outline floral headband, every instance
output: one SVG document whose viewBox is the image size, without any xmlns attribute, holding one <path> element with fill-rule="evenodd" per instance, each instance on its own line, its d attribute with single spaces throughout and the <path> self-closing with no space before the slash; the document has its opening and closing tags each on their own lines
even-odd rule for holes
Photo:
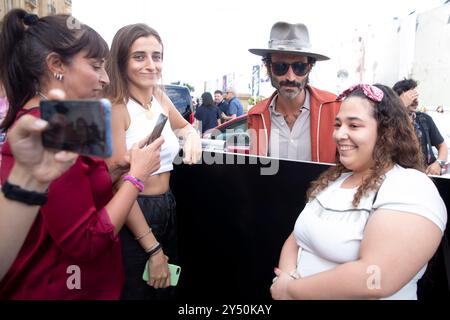
<svg viewBox="0 0 450 320">
<path fill-rule="evenodd" d="M 349 94 L 358 89 L 361 89 L 366 97 L 374 102 L 381 102 L 384 96 L 384 94 L 382 90 L 375 86 L 366 84 L 355 84 L 341 93 L 341 95 L 340 93 L 336 99 L 337 100 L 341 100 L 349 95 Z"/>
</svg>

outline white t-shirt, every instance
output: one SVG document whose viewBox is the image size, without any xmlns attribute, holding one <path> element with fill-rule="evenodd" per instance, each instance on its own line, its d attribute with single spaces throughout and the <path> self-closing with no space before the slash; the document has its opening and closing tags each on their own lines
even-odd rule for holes
<svg viewBox="0 0 450 320">
<path fill-rule="evenodd" d="M 126 142 L 127 150 L 131 148 L 134 144 L 139 142 L 151 134 L 152 131 L 156 124 L 159 115 L 163 112 L 163 108 L 155 97 L 153 97 L 153 101 L 151 109 L 153 114 L 152 119 L 148 119 L 146 115 L 147 110 L 130 98 L 127 104 L 127 108 L 130 118 L 130 124 L 126 132 Z M 161 148 L 160 159 L 160 169 L 151 175 L 154 175 L 173 170 L 173 162 L 180 148 L 178 139 L 171 128 L 169 121 L 167 121 L 164 127 L 161 135 L 164 137 L 164 142 Z"/>
<path fill-rule="evenodd" d="M 447 219 L 446 207 L 431 179 L 423 173 L 413 169 L 406 169 L 396 165 L 387 173 L 384 181 L 379 189 L 375 203 L 373 202 L 376 192 L 370 192 L 367 196 L 362 198 L 357 208 L 353 208 L 352 203 L 357 188 L 347 189 L 340 187 L 343 182 L 352 173 L 345 173 L 321 192 L 311 201 L 307 204 L 297 219 L 294 230 L 296 241 L 300 248 L 297 263 L 297 271 L 300 276 L 305 277 L 334 268 L 340 264 L 358 260 L 360 244 L 364 234 L 364 229 L 372 209 L 380 208 L 413 213 L 427 218 L 437 225 L 444 232 Z M 414 278 L 400 290 L 386 299 L 417 299 L 417 282 L 425 272 L 427 265 L 424 265 Z"/>
</svg>

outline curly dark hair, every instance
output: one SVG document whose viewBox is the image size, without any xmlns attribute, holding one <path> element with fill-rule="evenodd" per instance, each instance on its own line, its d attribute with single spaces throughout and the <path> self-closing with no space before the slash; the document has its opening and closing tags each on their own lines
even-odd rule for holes
<svg viewBox="0 0 450 320">
<path fill-rule="evenodd" d="M 382 101 L 378 103 L 372 101 L 368 99 L 360 88 L 353 91 L 345 98 L 356 97 L 368 100 L 372 104 L 373 116 L 377 122 L 377 139 L 374 147 L 373 154 L 374 165 L 371 169 L 371 174 L 363 180 L 356 193 L 352 203 L 354 207 L 358 206 L 361 199 L 364 196 L 370 191 L 378 189 L 384 179 L 384 175 L 388 167 L 393 164 L 397 164 L 405 168 L 412 168 L 424 172 L 425 166 L 418 141 L 412 124 L 404 107 L 397 94 L 389 87 L 379 84 L 375 84 L 375 86 L 382 90 L 384 94 Z M 319 178 L 313 181 L 307 192 L 308 201 L 312 199 L 321 191 L 327 187 L 329 183 L 336 180 L 345 172 L 351 172 L 339 161 L 339 155 L 337 152 L 337 164 L 323 173 Z"/>
<path fill-rule="evenodd" d="M 400 95 L 409 90 L 414 89 L 418 86 L 418 82 L 416 80 L 412 79 L 404 79 L 395 83 L 392 89 L 400 96 Z"/>
</svg>

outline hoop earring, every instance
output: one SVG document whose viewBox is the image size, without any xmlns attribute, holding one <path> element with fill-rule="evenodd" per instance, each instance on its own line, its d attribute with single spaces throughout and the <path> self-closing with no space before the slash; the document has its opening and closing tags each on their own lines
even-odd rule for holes
<svg viewBox="0 0 450 320">
<path fill-rule="evenodd" d="M 63 74 L 59 73 L 54 73 L 54 77 L 59 81 L 62 81 L 63 79 Z"/>
</svg>

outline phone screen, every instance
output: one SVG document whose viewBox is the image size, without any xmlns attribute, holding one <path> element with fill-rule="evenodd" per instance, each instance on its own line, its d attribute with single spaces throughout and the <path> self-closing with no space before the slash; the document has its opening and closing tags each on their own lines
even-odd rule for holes
<svg viewBox="0 0 450 320">
<path fill-rule="evenodd" d="M 81 154 L 103 158 L 110 157 L 112 153 L 111 134 L 111 105 L 108 99 L 102 99 L 100 100 L 67 100 L 63 101 L 49 100 L 42 100 L 40 104 L 41 118 L 49 122 L 49 127 L 42 135 L 43 147 L 75 152 Z"/>
<path fill-rule="evenodd" d="M 161 113 L 152 132 L 149 137 L 146 143 L 146 145 L 149 145 L 150 144 L 158 138 L 160 137 L 164 127 L 168 118 L 167 116 Z"/>
</svg>

